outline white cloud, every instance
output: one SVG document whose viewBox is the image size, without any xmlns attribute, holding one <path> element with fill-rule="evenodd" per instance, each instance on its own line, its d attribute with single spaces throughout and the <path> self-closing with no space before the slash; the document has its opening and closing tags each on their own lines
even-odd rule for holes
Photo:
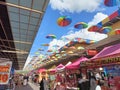
<svg viewBox="0 0 120 90">
<path fill-rule="evenodd" d="M 94 25 L 95 25 L 107 17 L 109 16 L 107 15 L 99 12 L 94 16 L 93 20 L 88 23 L 89 26 Z"/>
<path fill-rule="evenodd" d="M 102 0 L 89 0 L 91 1 L 85 0 L 50 0 L 50 4 L 52 8 L 56 10 L 56 9 L 62 11 L 62 12 L 66 11 L 74 13 L 72 12 L 79 12 L 83 11 L 92 12 L 98 9 L 100 4 Z"/>
<path fill-rule="evenodd" d="M 96 40 L 94 41 L 99 41 L 105 38 L 107 38 L 107 35 L 94 32 L 88 32 L 88 29 L 87 31 L 88 27 L 87 29 L 83 29 L 78 31 L 72 32 L 75 30 L 73 29 L 74 30 L 70 29 L 70 30 L 67 34 L 67 35 L 60 37 L 63 38 L 69 38 L 67 39 L 71 40 L 77 37 L 85 39 Z M 95 25 L 107 17 L 108 16 L 102 13 L 97 13 L 94 17 L 89 23 L 88 21 L 89 28 L 91 25 Z M 54 44 L 55 46 L 56 44 L 60 46 L 61 47 L 65 45 L 65 44 L 69 42 L 69 41 L 60 40 L 54 39 L 54 40 L 50 42 L 50 47 L 49 45 L 48 49 L 54 49 L 52 48 Z"/>
</svg>

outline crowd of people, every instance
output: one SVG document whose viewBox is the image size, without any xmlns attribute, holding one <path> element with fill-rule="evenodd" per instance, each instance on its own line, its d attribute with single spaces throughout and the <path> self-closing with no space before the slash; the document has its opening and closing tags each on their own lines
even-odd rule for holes
<svg viewBox="0 0 120 90">
<path fill-rule="evenodd" d="M 29 77 L 26 75 L 19 74 L 15 75 L 13 79 L 16 86 L 27 85 L 29 80 Z"/>
</svg>

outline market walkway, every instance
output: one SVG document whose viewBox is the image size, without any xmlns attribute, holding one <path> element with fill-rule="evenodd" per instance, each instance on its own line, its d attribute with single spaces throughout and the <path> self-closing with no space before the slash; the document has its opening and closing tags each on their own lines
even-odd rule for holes
<svg viewBox="0 0 120 90">
<path fill-rule="evenodd" d="M 39 90 L 39 86 L 32 83 L 28 83 L 28 85 L 24 86 L 16 86 L 15 90 Z"/>
</svg>

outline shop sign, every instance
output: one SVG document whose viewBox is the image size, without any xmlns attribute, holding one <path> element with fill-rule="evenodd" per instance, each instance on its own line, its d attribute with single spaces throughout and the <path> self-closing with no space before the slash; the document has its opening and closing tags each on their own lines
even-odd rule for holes
<svg viewBox="0 0 120 90">
<path fill-rule="evenodd" d="M 8 84 L 9 80 L 10 72 L 12 66 L 12 62 L 10 61 L 6 61 L 8 62 L 1 62 L 0 65 L 0 85 L 3 84 Z"/>
<path fill-rule="evenodd" d="M 97 60 L 92 60 L 84 62 L 81 62 L 80 65 L 81 67 L 86 66 L 94 66 L 105 65 L 112 64 L 120 62 L 120 57 L 115 57 L 111 58 L 105 58 Z"/>
<path fill-rule="evenodd" d="M 97 54 L 98 53 L 97 50 L 91 49 L 90 49 L 86 51 L 87 53 L 87 55 L 93 56 Z"/>
</svg>

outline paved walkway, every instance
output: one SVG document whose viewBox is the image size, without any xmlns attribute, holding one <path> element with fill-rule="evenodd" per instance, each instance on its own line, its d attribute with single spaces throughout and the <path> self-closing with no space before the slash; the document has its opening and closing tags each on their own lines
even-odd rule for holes
<svg viewBox="0 0 120 90">
<path fill-rule="evenodd" d="M 17 86 L 16 85 L 15 90 L 39 90 L 39 86 L 32 83 L 28 83 L 28 85 L 24 86 Z"/>
</svg>

